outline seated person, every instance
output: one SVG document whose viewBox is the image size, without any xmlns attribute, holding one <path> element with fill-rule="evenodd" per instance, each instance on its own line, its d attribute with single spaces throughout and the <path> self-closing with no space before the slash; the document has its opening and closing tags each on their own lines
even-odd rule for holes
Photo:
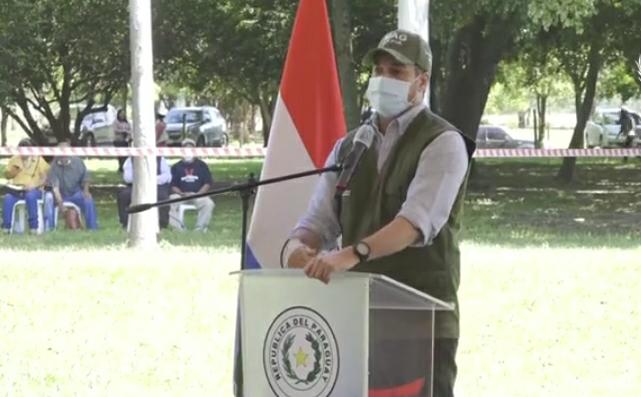
<svg viewBox="0 0 641 397">
<path fill-rule="evenodd" d="M 89 189 L 90 182 L 89 173 L 84 163 L 80 158 L 73 156 L 58 156 L 53 160 L 49 176 L 49 183 L 52 188 L 56 206 L 58 206 L 60 215 L 64 214 L 64 209 L 63 203 L 68 202 L 72 203 L 79 207 L 85 220 L 86 228 L 90 230 L 97 230 L 97 216 L 95 204 Z M 47 219 L 53 219 L 53 203 L 47 200 Z M 60 147 L 69 147 L 69 142 L 64 142 L 57 145 Z"/>
<path fill-rule="evenodd" d="M 5 195 L 3 205 L 3 221 L 2 226 L 4 231 L 9 233 L 11 228 L 13 209 L 16 203 L 20 200 L 25 200 L 28 217 L 29 228 L 32 234 L 36 234 L 39 228 L 38 219 L 38 200 L 42 198 L 45 181 L 50 167 L 42 157 L 37 155 L 33 156 L 17 155 L 10 159 L 4 173 L 5 178 L 8 180 L 8 193 Z M 31 146 L 31 141 L 27 138 L 20 141 L 19 146 L 24 147 Z"/>
<path fill-rule="evenodd" d="M 189 196 L 198 193 L 202 193 L 210 190 L 213 182 L 212 176 L 206 163 L 192 156 L 185 156 L 184 159 L 173 165 L 171 169 L 172 176 L 171 187 L 171 194 L 170 198 L 175 198 Z M 182 202 L 185 204 L 192 204 L 197 208 L 198 212 L 197 220 L 195 229 L 198 231 L 206 231 L 210 221 L 215 204 L 213 200 L 209 197 L 202 197 L 189 200 Z M 173 203 L 170 209 L 170 225 L 179 230 L 184 230 L 185 227 L 179 215 L 179 207 L 181 203 Z M 196 145 L 192 139 L 185 139 L 182 144 L 183 147 L 195 147 Z"/>
<path fill-rule="evenodd" d="M 117 194 L 117 201 L 119 220 L 123 228 L 127 228 L 129 214 L 125 211 L 130 205 L 132 200 L 133 166 L 133 158 L 129 156 L 123 165 L 123 179 L 127 186 L 119 190 Z M 157 200 L 161 201 L 169 198 L 170 190 L 170 183 L 172 178 L 171 171 L 164 157 L 157 157 Z M 166 228 L 169 221 L 169 206 L 163 206 L 158 209 L 159 213 L 159 224 L 161 228 Z"/>
</svg>

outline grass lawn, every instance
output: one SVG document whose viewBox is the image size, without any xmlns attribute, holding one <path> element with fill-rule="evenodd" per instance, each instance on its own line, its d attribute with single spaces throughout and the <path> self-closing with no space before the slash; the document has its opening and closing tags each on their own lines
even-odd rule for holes
<svg viewBox="0 0 641 397">
<path fill-rule="evenodd" d="M 479 161 L 483 182 L 469 191 L 466 201 L 461 290 L 462 334 L 458 357 L 457 396 L 595 396 L 610 395 L 636 397 L 641 394 L 641 346 L 636 340 L 641 324 L 637 285 L 641 277 L 641 183 L 637 173 L 641 164 L 636 159 L 624 164 L 619 160 L 579 160 L 580 182 L 568 187 L 557 184 L 553 179 L 559 160 Z M 94 172 L 101 230 L 95 233 L 57 231 L 43 236 L 0 236 L 0 396 L 230 396 L 236 283 L 227 273 L 238 268 L 240 201 L 235 195 L 218 198 L 211 231 L 202 234 L 162 231 L 160 248 L 153 252 L 124 250 L 126 235 L 117 225 L 113 192 L 119 176 L 113 172 L 115 161 L 88 161 Z M 211 161 L 214 177 L 223 184 L 243 178 L 249 171 L 259 173 L 261 162 L 255 161 Z"/>
</svg>

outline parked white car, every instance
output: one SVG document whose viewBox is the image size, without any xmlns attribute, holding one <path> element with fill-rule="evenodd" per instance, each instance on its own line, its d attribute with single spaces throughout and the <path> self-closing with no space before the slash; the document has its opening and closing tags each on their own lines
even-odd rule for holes
<svg viewBox="0 0 641 397">
<path fill-rule="evenodd" d="M 620 118 L 620 108 L 611 108 L 609 109 L 597 109 L 591 119 L 587 122 L 585 130 L 585 145 L 589 148 L 599 147 L 603 148 L 614 147 L 621 147 L 625 145 L 626 140 L 625 136 L 619 135 L 621 127 L 619 122 Z M 641 117 L 638 113 L 630 112 L 634 118 L 636 123 L 636 133 L 637 137 L 641 137 Z"/>
<path fill-rule="evenodd" d="M 114 128 L 113 128 L 116 117 L 117 111 L 112 105 L 108 105 L 108 110 L 89 114 L 85 116 L 81 124 L 81 142 L 83 142 L 84 146 L 112 146 L 115 138 Z"/>
</svg>

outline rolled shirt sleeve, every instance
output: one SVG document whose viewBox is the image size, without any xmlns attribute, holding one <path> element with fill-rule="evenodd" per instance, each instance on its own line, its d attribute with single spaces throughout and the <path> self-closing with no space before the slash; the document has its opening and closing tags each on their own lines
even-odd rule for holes
<svg viewBox="0 0 641 397">
<path fill-rule="evenodd" d="M 316 185 L 306 212 L 296 225 L 295 229 L 307 229 L 318 235 L 322 241 L 322 245 L 321 249 L 330 250 L 337 247 L 337 240 L 341 231 L 338 219 L 336 213 L 337 210 L 334 198 L 334 194 L 337 177 L 337 172 L 326 172 L 320 175 L 318 183 Z M 325 168 L 335 164 L 338 157 L 338 151 L 344 139 L 344 138 L 337 141 L 333 149 L 328 156 L 325 163 Z"/>
<path fill-rule="evenodd" d="M 429 245 L 446 223 L 467 172 L 469 162 L 466 147 L 463 139 L 457 131 L 447 131 L 438 137 L 424 149 L 419 159 L 416 173 L 409 187 L 406 199 L 397 215 L 406 219 L 422 233 L 422 237 L 413 246 L 422 246 Z"/>
<path fill-rule="evenodd" d="M 407 197 L 397 215 L 406 219 L 421 232 L 421 238 L 411 246 L 424 246 L 429 244 L 445 225 L 465 177 L 469 163 L 465 142 L 457 131 L 447 131 L 438 137 L 424 149 L 420 157 L 416 173 L 408 189 Z M 304 228 L 316 233 L 322 240 L 322 249 L 329 250 L 336 248 L 341 229 L 336 213 L 337 210 L 334 195 L 337 173 L 329 172 L 321 175 L 314 191 L 306 212 L 296 225 L 295 229 Z M 326 160 L 325 167 L 335 164 L 338 157 L 338 151 L 344 139 L 340 139 L 336 144 Z"/>
</svg>

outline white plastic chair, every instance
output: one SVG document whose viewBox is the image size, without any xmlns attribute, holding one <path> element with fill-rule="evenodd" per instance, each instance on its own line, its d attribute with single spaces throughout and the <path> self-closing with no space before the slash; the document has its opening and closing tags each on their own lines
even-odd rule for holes
<svg viewBox="0 0 641 397">
<path fill-rule="evenodd" d="M 185 229 L 184 216 L 186 211 L 197 211 L 197 209 L 195 205 L 191 204 L 184 204 L 184 203 L 179 205 L 178 212 L 178 219 L 177 219 L 182 228 Z"/>
<path fill-rule="evenodd" d="M 84 229 L 85 226 L 85 222 L 82 211 L 80 209 L 77 205 L 71 202 L 63 202 L 63 208 L 71 208 L 75 209 L 79 216 L 79 219 L 81 224 Z M 54 229 L 56 229 L 58 225 L 58 224 L 59 209 L 57 205 L 54 210 Z"/>
<path fill-rule="evenodd" d="M 23 234 L 28 227 L 26 204 L 26 200 L 22 199 L 17 201 L 13 206 L 10 233 L 16 233 Z M 37 199 L 38 225 L 37 234 L 41 234 L 45 231 L 44 212 L 44 199 Z"/>
</svg>

